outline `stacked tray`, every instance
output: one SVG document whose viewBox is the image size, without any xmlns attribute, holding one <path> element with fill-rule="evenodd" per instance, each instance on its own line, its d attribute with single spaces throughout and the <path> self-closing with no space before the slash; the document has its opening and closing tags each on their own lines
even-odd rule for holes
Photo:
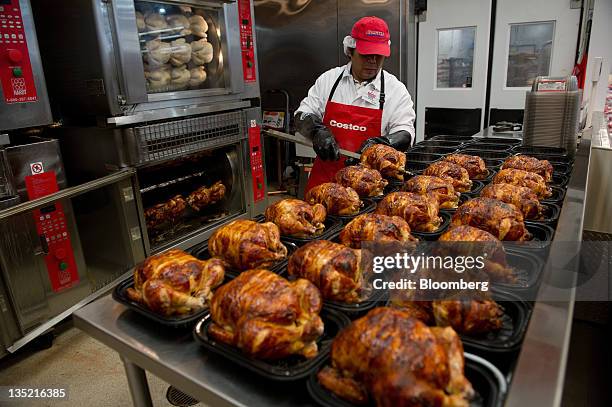
<svg viewBox="0 0 612 407">
<path fill-rule="evenodd" d="M 417 145 L 408 150 L 408 153 L 418 153 L 433 154 L 437 154 L 446 155 L 454 153 L 458 151 L 458 148 L 451 147 L 435 146 Z"/>
<path fill-rule="evenodd" d="M 337 219 L 330 219 L 326 218 L 325 223 L 324 221 L 325 228 L 322 232 L 309 237 L 298 237 L 287 235 L 281 234 L 281 241 L 285 242 L 289 242 L 299 247 L 312 241 L 317 240 L 325 240 L 336 233 L 342 229 L 343 225 L 341 221 Z M 265 222 L 265 215 L 257 215 L 253 220 L 257 222 L 261 223 Z"/>
</svg>

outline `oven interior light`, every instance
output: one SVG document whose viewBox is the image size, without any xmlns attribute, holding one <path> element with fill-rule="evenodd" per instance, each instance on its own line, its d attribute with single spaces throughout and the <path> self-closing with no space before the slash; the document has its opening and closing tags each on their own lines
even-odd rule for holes
<svg viewBox="0 0 612 407">
<path fill-rule="evenodd" d="M 160 14 L 165 14 L 166 12 L 165 8 L 160 8 L 159 11 Z"/>
</svg>

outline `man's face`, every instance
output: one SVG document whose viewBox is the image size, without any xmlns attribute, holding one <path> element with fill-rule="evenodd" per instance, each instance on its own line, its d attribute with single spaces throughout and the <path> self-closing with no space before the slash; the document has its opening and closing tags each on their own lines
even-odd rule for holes
<svg viewBox="0 0 612 407">
<path fill-rule="evenodd" d="M 385 57 L 381 55 L 363 55 L 354 50 L 351 58 L 352 64 L 352 72 L 355 79 L 361 82 L 374 79 L 382 67 L 385 59 Z"/>
</svg>

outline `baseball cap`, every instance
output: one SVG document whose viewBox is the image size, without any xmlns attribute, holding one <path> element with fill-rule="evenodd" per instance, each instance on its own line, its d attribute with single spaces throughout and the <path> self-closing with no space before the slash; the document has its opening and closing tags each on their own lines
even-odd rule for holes
<svg viewBox="0 0 612 407">
<path fill-rule="evenodd" d="M 390 35 L 388 27 L 385 21 L 377 17 L 371 16 L 361 18 L 355 23 L 351 31 L 351 35 L 356 41 L 356 48 L 357 52 L 363 55 L 372 55 L 370 54 L 381 55 L 387 57 L 390 55 L 390 47 L 389 43 L 390 39 Z"/>
</svg>

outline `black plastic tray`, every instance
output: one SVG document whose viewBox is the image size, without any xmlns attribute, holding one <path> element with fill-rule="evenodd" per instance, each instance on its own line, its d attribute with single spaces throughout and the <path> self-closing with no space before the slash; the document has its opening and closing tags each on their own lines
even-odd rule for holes
<svg viewBox="0 0 612 407">
<path fill-rule="evenodd" d="M 457 151 L 457 148 L 450 147 L 434 146 L 427 146 L 417 145 L 410 149 L 407 153 L 416 153 L 437 154 L 446 155 L 451 154 Z"/>
<path fill-rule="evenodd" d="M 421 240 L 430 241 L 436 241 L 448 228 L 450 224 L 452 215 L 445 211 L 439 211 L 439 216 L 442 217 L 442 222 L 440 226 L 436 231 L 432 232 L 422 232 L 411 230 L 411 234 Z"/>
<path fill-rule="evenodd" d="M 555 228 L 558 221 L 559 216 L 561 208 L 558 204 L 547 202 L 543 202 L 545 203 L 541 203 L 542 207 L 542 218 L 538 219 L 526 219 L 526 221 L 537 224 L 543 224 L 548 225 Z"/>
<path fill-rule="evenodd" d="M 484 159 L 504 160 L 511 155 L 511 152 L 497 151 L 490 151 L 484 150 L 472 149 L 470 144 L 467 148 L 460 150 L 460 153 L 478 156 Z"/>
<path fill-rule="evenodd" d="M 322 233 L 316 234 L 312 236 L 308 237 L 297 237 L 286 235 L 281 234 L 281 240 L 284 244 L 284 242 L 289 242 L 299 247 L 308 243 L 315 240 L 323 240 L 327 239 L 331 236 L 338 231 L 342 229 L 343 225 L 339 220 L 326 218 L 324 222 L 325 228 Z M 258 215 L 252 219 L 259 223 L 265 223 L 265 215 Z"/>
<path fill-rule="evenodd" d="M 444 147 L 449 148 L 447 147 L 458 148 L 466 143 L 460 141 L 438 140 L 439 141 L 433 140 L 426 140 L 415 144 L 415 147 L 418 146 Z"/>
<path fill-rule="evenodd" d="M 133 275 L 117 285 L 112 292 L 112 296 L 114 300 L 124 305 L 129 309 L 159 324 L 170 328 L 181 329 L 192 328 L 194 324 L 206 314 L 208 313 L 208 307 L 196 312 L 190 314 L 178 316 L 163 316 L 154 312 L 144 305 L 131 300 L 127 295 L 127 288 L 134 288 L 134 279 Z"/>
<path fill-rule="evenodd" d="M 503 164 L 504 160 L 502 159 L 489 159 L 481 157 L 485 163 L 486 167 L 490 169 L 493 169 L 498 170 Z"/>
<path fill-rule="evenodd" d="M 329 219 L 340 220 L 344 226 L 353 219 L 361 214 L 373 212 L 376 208 L 377 204 L 378 203 L 368 198 L 366 199 L 362 199 L 364 205 L 359 212 L 353 215 L 329 215 L 327 216 Z M 396 186 L 396 183 L 390 183 L 390 185 Z"/>
<path fill-rule="evenodd" d="M 509 266 L 514 269 L 517 282 L 513 283 L 492 282 L 493 286 L 502 288 L 507 291 L 516 291 L 523 292 L 532 289 L 538 285 L 541 277 L 544 265 L 540 257 L 535 255 L 534 251 L 520 250 L 520 245 L 516 248 L 510 249 L 506 249 L 506 260 Z"/>
<path fill-rule="evenodd" d="M 245 355 L 240 349 L 215 340 L 208 336 L 208 328 L 212 320 L 209 312 L 195 326 L 193 333 L 194 339 L 205 348 L 226 358 L 232 362 L 268 379 L 279 381 L 294 381 L 305 377 L 312 373 L 328 355 L 332 341 L 339 331 L 350 323 L 349 319 L 340 313 L 323 309 L 320 314 L 325 326 L 324 333 L 318 341 L 319 352 L 317 356 L 307 360 L 300 356 L 294 356 L 279 360 L 273 361 L 259 360 Z"/>
<path fill-rule="evenodd" d="M 412 172 L 416 174 L 420 173 L 428 167 L 431 164 L 427 162 L 416 162 L 412 161 L 414 162 L 406 162 L 405 167 L 405 169 Z M 389 182 L 396 183 L 402 183 L 399 181 L 391 181 Z M 406 180 L 410 177 L 406 175 L 404 177 Z"/>
<path fill-rule="evenodd" d="M 410 151 L 406 153 L 406 162 L 413 162 L 432 163 L 439 160 L 443 157 L 443 154 L 424 153 L 418 152 L 410 152 Z"/>
<path fill-rule="evenodd" d="M 477 143 L 470 144 L 469 147 L 471 149 L 489 151 L 510 151 L 513 147 L 512 145 L 504 144 L 499 144 L 479 142 L 475 142 Z"/>
<path fill-rule="evenodd" d="M 551 226 L 541 223 L 537 223 L 529 221 L 525 221 L 525 226 L 528 231 L 532 236 L 531 242 L 546 242 L 547 246 L 552 240 L 554 236 L 555 230 Z"/>
<path fill-rule="evenodd" d="M 554 167 L 558 164 L 564 164 L 569 166 L 573 166 L 574 159 L 570 157 L 564 156 L 556 156 L 543 153 L 518 153 L 513 150 L 513 155 L 520 154 L 524 154 L 536 158 L 540 160 L 548 160 Z"/>
<path fill-rule="evenodd" d="M 566 193 L 566 189 L 558 186 L 551 185 L 550 187 L 552 191 L 552 196 L 549 197 L 540 201 L 543 203 L 556 203 L 560 205 L 561 205 L 565 197 Z"/>
<path fill-rule="evenodd" d="M 559 187 L 564 188 L 566 187 L 569 181 L 569 176 L 561 174 L 555 173 L 553 173 L 552 180 L 549 185 L 551 185 Z"/>
<path fill-rule="evenodd" d="M 554 166 L 553 167 L 554 174 L 570 175 L 574 167 L 570 164 L 565 164 L 557 162 L 552 162 L 550 163 Z"/>
<path fill-rule="evenodd" d="M 558 157 L 567 157 L 569 152 L 564 148 L 552 147 L 538 146 L 534 146 L 520 145 L 522 146 L 517 146 L 513 148 L 513 152 L 529 155 L 533 153 L 543 154 L 549 157 L 557 156 Z"/>
<path fill-rule="evenodd" d="M 326 309 L 331 309 L 342 313 L 352 319 L 356 318 L 364 314 L 371 309 L 381 305 L 386 301 L 386 292 L 383 290 L 377 290 L 373 288 L 372 281 L 369 281 L 369 292 L 367 298 L 358 303 L 345 303 L 337 301 L 324 300 L 323 307 Z M 376 277 L 373 275 L 369 280 L 373 280 Z"/>
<path fill-rule="evenodd" d="M 470 191 L 469 192 L 461 193 L 462 195 L 466 195 L 471 197 L 475 197 L 478 196 L 486 184 L 483 180 L 472 180 L 472 186 Z"/>
<path fill-rule="evenodd" d="M 474 143 L 475 139 L 471 136 L 446 135 L 437 135 L 425 141 L 431 140 L 434 141 L 452 141 L 466 143 Z"/>
<path fill-rule="evenodd" d="M 399 182 L 397 183 L 393 182 L 395 183 L 390 183 L 385 187 L 383 191 L 383 195 L 372 197 L 368 197 L 367 199 L 377 202 L 381 201 L 384 197 L 385 196 L 390 193 L 399 191 L 401 185 L 403 185 L 403 181 L 402 183 Z"/>
<path fill-rule="evenodd" d="M 460 194 L 460 195 L 458 203 L 458 207 L 462 205 L 464 203 L 468 201 L 468 200 L 472 198 L 468 195 L 464 194 Z M 448 213 L 452 216 L 456 212 L 457 208 L 450 209 L 445 209 L 441 208 L 439 211 Z"/>
<path fill-rule="evenodd" d="M 475 361 L 466 358 L 464 373 L 466 377 L 472 385 L 476 394 L 474 399 L 470 403 L 470 407 L 497 407 L 501 405 L 503 396 L 501 392 L 499 381 L 494 373 L 485 365 Z M 312 398 L 318 405 L 326 407 L 354 407 L 355 405 L 347 401 L 342 399 L 320 385 L 317 376 L 318 372 L 324 367 L 330 364 L 330 357 L 328 357 L 321 363 L 321 369 L 318 369 L 311 374 L 306 384 L 309 393 Z M 370 401 L 366 406 L 374 406 L 374 402 Z"/>
<path fill-rule="evenodd" d="M 513 146 L 517 146 L 521 144 L 522 143 L 521 139 L 510 138 L 494 137 L 488 137 L 486 138 L 473 138 L 475 139 L 477 143 L 492 144 L 504 144 Z"/>
</svg>

